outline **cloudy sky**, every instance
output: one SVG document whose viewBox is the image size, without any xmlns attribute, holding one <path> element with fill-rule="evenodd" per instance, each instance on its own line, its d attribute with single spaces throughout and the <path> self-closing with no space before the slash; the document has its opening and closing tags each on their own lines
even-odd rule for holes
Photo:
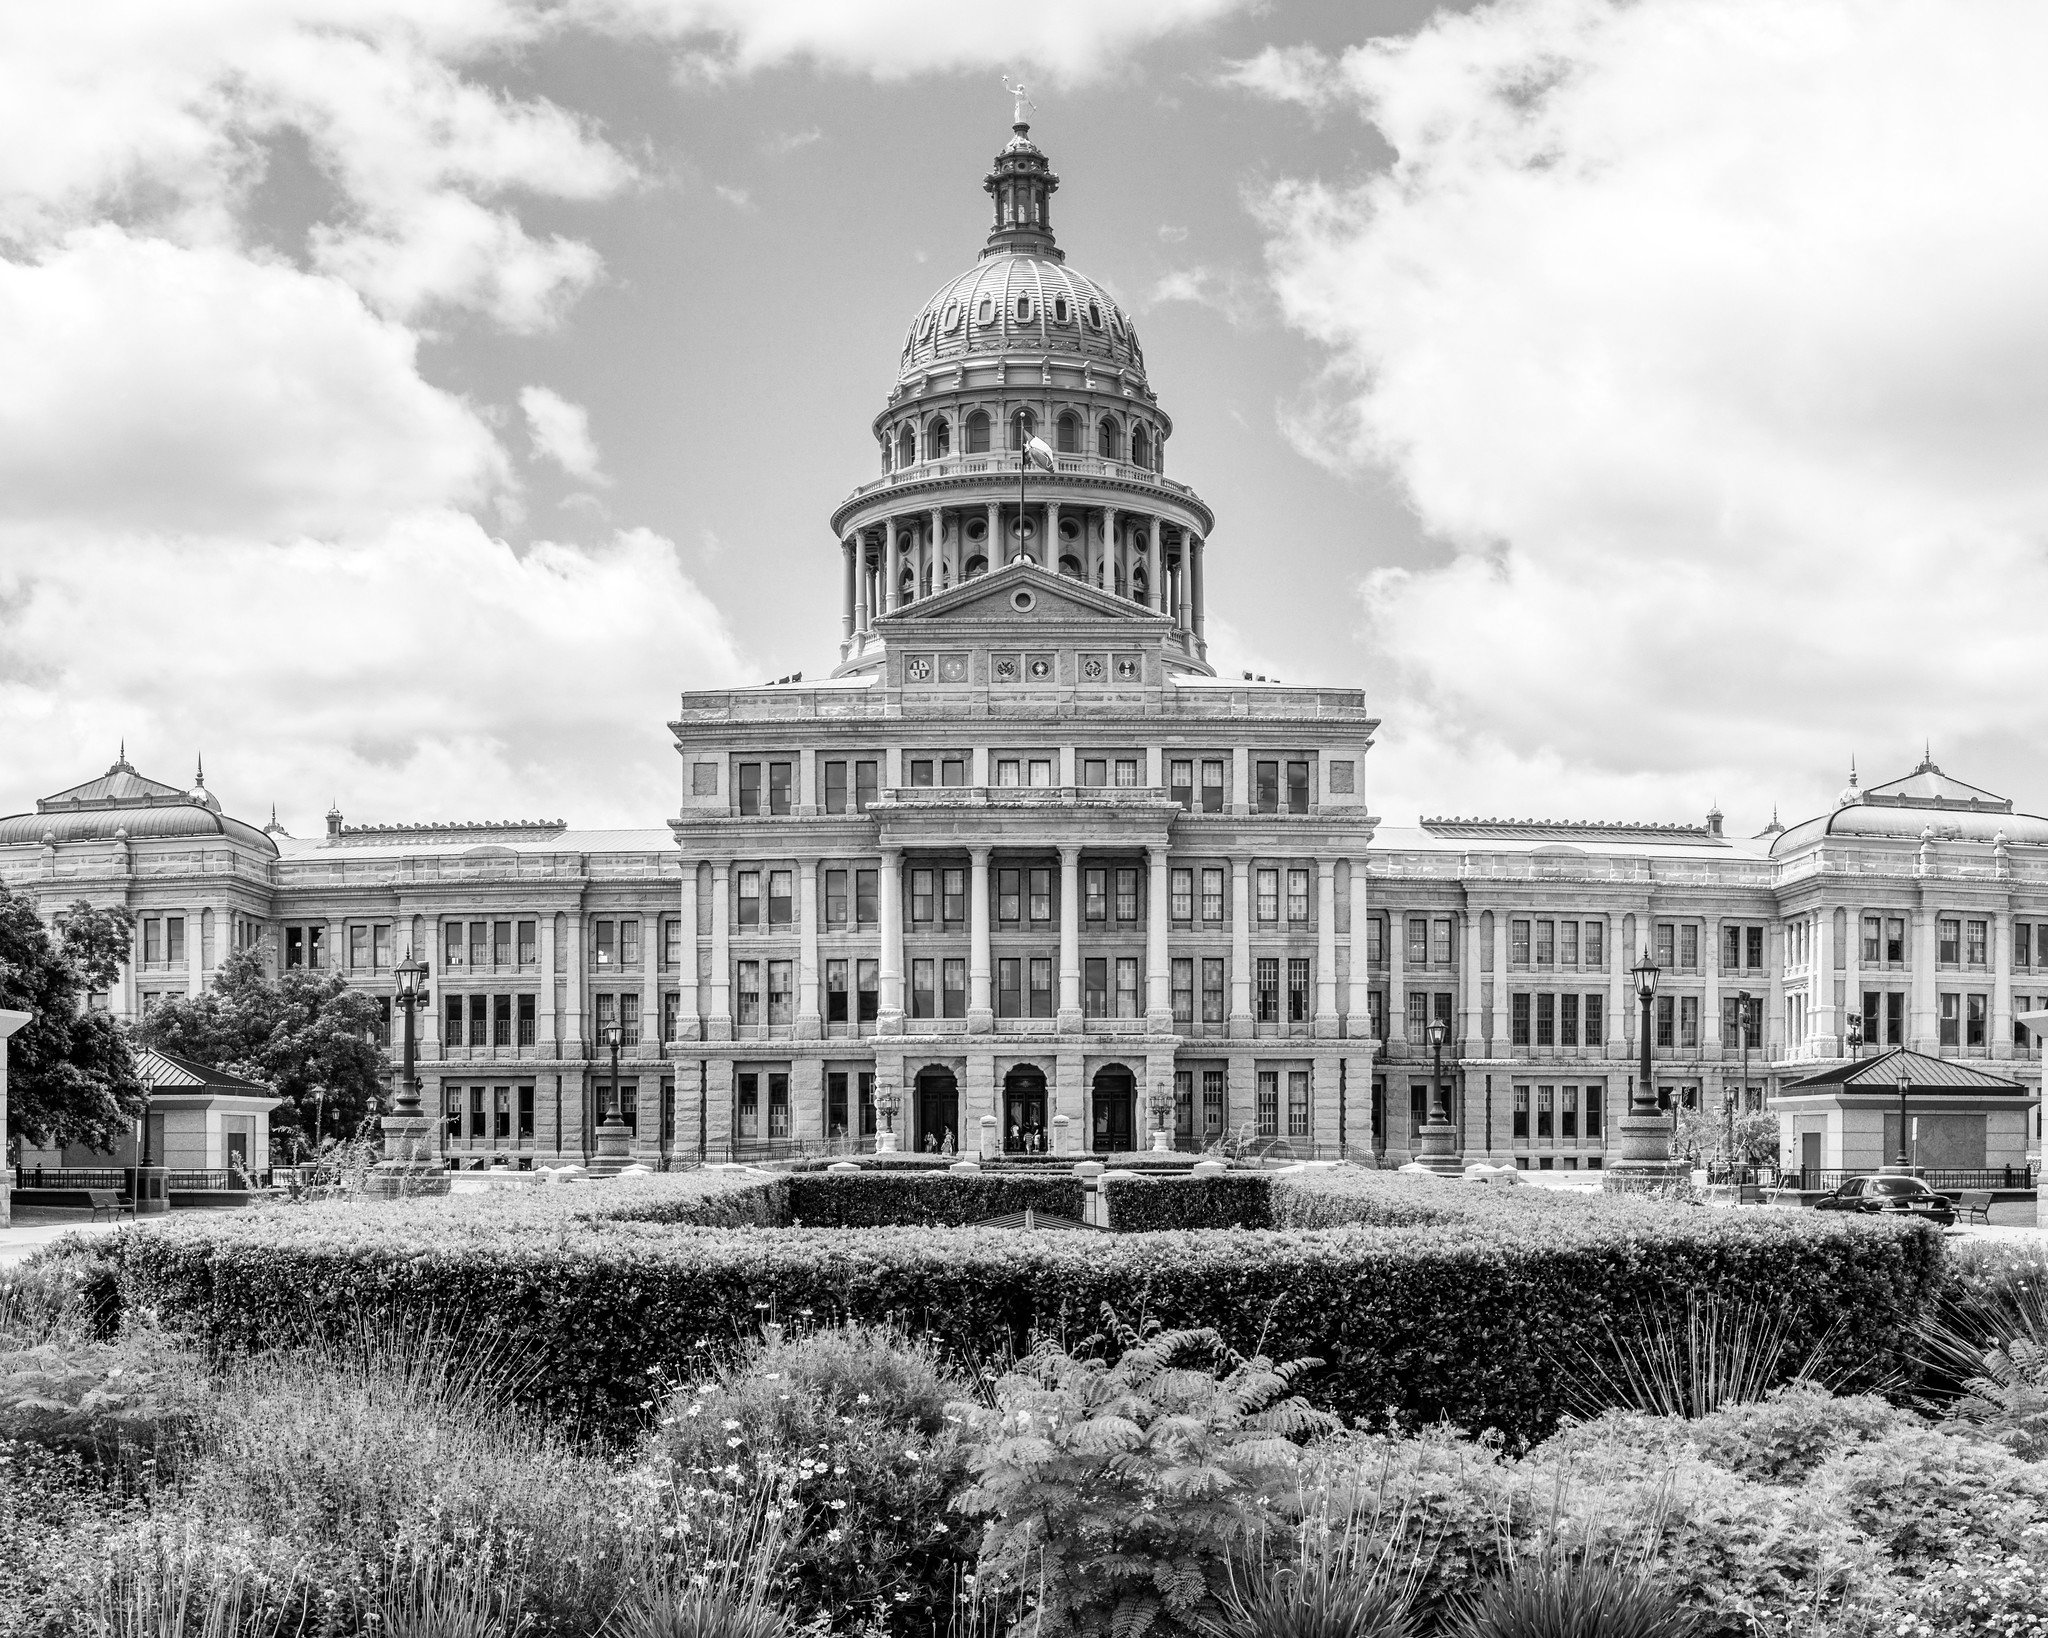
<svg viewBox="0 0 2048 1638">
<path fill-rule="evenodd" d="M 980 247 L 985 167 L 1006 134 L 1005 72 L 1031 81 L 1063 247 L 1137 314 L 1155 384 L 1178 424 L 1169 462 L 1219 513 L 1209 560 L 1214 658 L 1296 681 L 1364 685 L 1385 723 L 1372 774 L 1375 810 L 1693 819 L 1717 799 L 1740 830 L 1824 805 L 1854 754 L 1869 779 L 1909 769 L 1927 738 L 1947 770 L 2046 809 L 2048 542 L 2048 9 L 2030 0 L 1523 0 L 1459 9 L 1381 0 L 1046 0 L 1029 7 L 837 0 L 84 0 L 0 13 L 0 812 L 101 770 L 122 738 L 144 771 L 182 780 L 199 752 L 229 809 L 311 832 L 331 799 L 356 820 L 547 816 L 648 826 L 673 810 L 675 766 L 663 727 L 680 689 L 827 670 L 836 654 L 839 557 L 825 518 L 876 466 L 869 433 L 910 315 Z"/>
</svg>

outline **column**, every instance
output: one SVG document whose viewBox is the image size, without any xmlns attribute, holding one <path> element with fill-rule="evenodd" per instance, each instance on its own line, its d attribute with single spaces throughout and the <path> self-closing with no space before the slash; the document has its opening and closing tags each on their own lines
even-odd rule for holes
<svg viewBox="0 0 2048 1638">
<path fill-rule="evenodd" d="M 805 745 L 795 752 L 796 771 L 795 812 L 800 815 L 816 815 L 822 811 L 822 801 L 818 789 L 819 772 L 817 752 Z"/>
<path fill-rule="evenodd" d="M 1118 516 L 1118 510 L 1114 506 L 1104 508 L 1102 534 L 1095 560 L 1088 568 L 1089 583 L 1107 587 L 1113 585 L 1110 570 L 1111 555 L 1114 549 Z"/>
<path fill-rule="evenodd" d="M 868 564 L 864 538 L 856 533 L 851 542 L 857 566 L 855 627 L 858 635 L 864 642 L 871 633 L 872 613 L 871 587 L 873 576 Z"/>
<path fill-rule="evenodd" d="M 659 963 L 661 920 L 658 911 L 655 915 L 642 917 L 640 1004 L 641 1018 L 640 1044 L 630 1055 L 651 1059 L 660 1057 L 661 991 Z M 642 1088 L 648 1083 L 643 1075 Z M 641 1109 L 649 1106 L 644 1100 Z"/>
<path fill-rule="evenodd" d="M 1173 1029 L 1169 937 L 1168 848 L 1162 844 L 1149 848 L 1149 887 L 1147 957 L 1147 1009 L 1148 1029 L 1155 1033 L 1168 1033 Z"/>
<path fill-rule="evenodd" d="M 1334 1037 L 1338 1032 L 1336 963 L 1336 914 L 1335 859 L 1325 857 L 1317 861 L 1317 902 L 1316 1009 L 1313 1028 L 1314 1035 Z"/>
<path fill-rule="evenodd" d="M 1915 1050 L 1932 1053 L 1939 1049 L 1935 1007 L 1936 939 L 1935 915 L 1923 900 L 1911 910 L 1910 984 L 1911 1044 Z"/>
<path fill-rule="evenodd" d="M 1629 985 L 1628 970 L 1636 958 L 1635 952 L 1623 950 L 1620 940 L 1621 918 L 1611 911 L 1606 918 L 1605 948 L 1609 966 L 1609 991 L 1607 1029 L 1608 1057 L 1626 1059 L 1631 1023 L 1635 1016 L 1634 999 Z M 1626 1098 L 1613 1102 L 1618 1113 L 1627 1113 Z M 1503 1028 L 1502 1039 L 1507 1037 Z"/>
<path fill-rule="evenodd" d="M 679 895 L 680 941 L 678 976 L 679 999 L 677 1039 L 693 1041 L 701 1038 L 698 986 L 698 862 L 686 856 Z"/>
<path fill-rule="evenodd" d="M 1994 913 L 1991 926 L 1993 979 L 1990 1056 L 2003 1059 L 2012 1056 L 2013 1037 L 2011 910 L 2002 908 Z"/>
<path fill-rule="evenodd" d="M 1252 810 L 1252 793 L 1250 785 L 1250 759 L 1247 747 L 1239 745 L 1231 751 L 1232 781 L 1228 811 L 1234 815 L 1248 815 Z"/>
<path fill-rule="evenodd" d="M 1861 973 L 1862 929 L 1860 908 L 1853 906 L 1847 907 L 1846 959 L 1844 965 L 1844 1003 L 1850 1017 L 1861 1019 L 1862 1008 Z M 1847 1018 L 1842 1023 L 1845 1036 L 1847 1031 Z"/>
<path fill-rule="evenodd" d="M 584 919 L 580 908 L 568 914 L 565 931 L 567 948 L 559 951 L 562 971 L 566 981 L 566 1017 L 563 1021 L 563 1057 L 580 1056 L 585 1038 L 585 1012 L 584 977 L 585 955 Z"/>
<path fill-rule="evenodd" d="M 732 1038 L 730 929 L 731 925 L 730 889 L 731 866 L 729 861 L 721 859 L 712 862 L 712 945 L 710 963 L 710 1000 L 706 1039 L 727 1040 Z"/>
<path fill-rule="evenodd" d="M 967 1026 L 970 1033 L 985 1033 L 993 1030 L 993 1016 L 991 992 L 990 848 L 970 848 L 970 882 L 969 915 L 970 934 L 969 987 Z"/>
<path fill-rule="evenodd" d="M 1240 855 L 1232 858 L 1232 904 L 1231 1011 L 1227 1030 L 1230 1037 L 1245 1038 L 1253 1034 L 1250 877 L 1251 863 L 1249 857 Z"/>
<path fill-rule="evenodd" d="M 1405 929 L 1403 917 L 1389 908 L 1386 923 L 1386 949 L 1389 978 L 1387 1008 L 1387 1040 L 1389 1044 L 1406 1044 L 1405 963 Z"/>
<path fill-rule="evenodd" d="M 851 646 L 855 625 L 856 590 L 855 547 L 853 539 L 849 538 L 842 543 L 843 559 L 842 636 L 841 650 L 843 659 Z"/>
<path fill-rule="evenodd" d="M 1370 1034 L 1369 913 L 1367 899 L 1366 860 L 1361 856 L 1350 860 L 1350 966 L 1347 1005 L 1349 1019 L 1346 1034 L 1354 1038 L 1367 1038 Z M 1369 1107 L 1369 1079 L 1365 1089 Z"/>
<path fill-rule="evenodd" d="M 882 524 L 884 577 L 883 606 L 889 612 L 895 612 L 901 605 L 901 562 L 898 536 L 891 520 L 884 519 Z"/>
<path fill-rule="evenodd" d="M 1038 556 L 1041 563 L 1050 570 L 1057 571 L 1060 552 L 1059 529 L 1059 507 L 1056 501 L 1048 499 L 1046 503 L 1046 516 L 1045 533 Z"/>
<path fill-rule="evenodd" d="M 1497 904 L 1493 909 L 1494 920 L 1493 995 L 1489 1057 L 1501 1058 L 1508 1056 L 1510 1034 L 1508 971 L 1509 949 L 1509 911 Z M 1603 932 L 1603 952 L 1612 968 L 1613 946 L 1612 918 L 1608 917 L 1608 927 Z M 1613 1003 L 1610 998 L 1609 1014 L 1603 1036 L 1610 1044 L 1614 1037 L 1616 1022 L 1612 1015 Z"/>
<path fill-rule="evenodd" d="M 901 873 L 903 854 L 900 848 L 884 848 L 880 858 L 879 1013 L 878 1023 L 889 1033 L 901 1033 L 903 1009 Z"/>
<path fill-rule="evenodd" d="M 1470 1054 L 1484 1035 L 1482 1004 L 1482 966 L 1480 917 L 1468 903 L 1461 913 L 1464 933 L 1459 976 L 1459 988 L 1462 995 L 1461 1052 Z"/>
<path fill-rule="evenodd" d="M 1702 931 L 1709 942 L 1704 955 L 1704 987 L 1702 1003 L 1702 1056 L 1710 1061 L 1724 1056 L 1721 1028 L 1720 974 L 1721 970 L 1722 924 L 1718 918 L 1707 918 Z M 1701 1105 L 1705 1108 L 1705 1094 L 1703 1089 Z"/>
<path fill-rule="evenodd" d="M 1183 646 L 1191 632 L 1192 574 L 1192 557 L 1195 539 L 1191 531 L 1182 529 L 1181 542 L 1174 608 L 1175 627 L 1183 639 Z"/>
<path fill-rule="evenodd" d="M 934 591 L 941 589 L 941 583 L 949 578 L 944 573 L 944 531 L 943 512 L 941 508 L 932 507 L 929 514 L 929 527 L 933 585 Z"/>
<path fill-rule="evenodd" d="M 990 501 L 987 505 L 987 528 L 986 555 L 988 567 L 991 572 L 999 568 L 1007 561 L 1001 529 L 1001 505 L 999 501 Z"/>
<path fill-rule="evenodd" d="M 1082 1026 L 1081 964 L 1079 931 L 1080 911 L 1079 847 L 1061 847 L 1060 851 L 1060 925 L 1059 1008 L 1057 1027 L 1062 1033 L 1077 1030 Z"/>
<path fill-rule="evenodd" d="M 1811 1003 L 1808 1014 L 1808 1044 L 1828 1056 L 1833 1056 L 1835 1038 L 1839 1030 L 1838 1012 L 1834 1005 L 1835 964 L 1834 960 L 1833 913 L 1823 907 L 1813 915 L 1812 959 L 1809 966 Z"/>
<path fill-rule="evenodd" d="M 1165 607 L 1160 580 L 1163 567 L 1160 536 L 1160 519 L 1156 514 L 1147 520 L 1147 535 L 1144 550 L 1146 578 L 1146 595 L 1143 601 L 1148 608 L 1157 609 Z"/>
<path fill-rule="evenodd" d="M 1197 536 L 1193 543 L 1192 604 L 1193 630 L 1199 647 L 1205 651 L 1204 588 L 1204 557 L 1205 541 Z"/>
<path fill-rule="evenodd" d="M 799 865 L 799 894 L 798 911 L 800 946 L 797 978 L 798 992 L 795 1020 L 795 1034 L 797 1039 L 819 1039 L 823 1033 L 820 999 L 818 865 L 814 858 L 804 858 Z"/>
<path fill-rule="evenodd" d="M 538 915 L 540 944 L 539 961 L 541 984 L 538 1000 L 537 1043 L 543 1048 L 542 1056 L 561 1057 L 562 1030 L 557 1004 L 556 978 L 559 972 L 555 931 L 556 916 L 552 913 L 543 912 Z M 430 1009 L 438 1018 L 444 1011 L 444 1004 L 437 993 Z"/>
</svg>

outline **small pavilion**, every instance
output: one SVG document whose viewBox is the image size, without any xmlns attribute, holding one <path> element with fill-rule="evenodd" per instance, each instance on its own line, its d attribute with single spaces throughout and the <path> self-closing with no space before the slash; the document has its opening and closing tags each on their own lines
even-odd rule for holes
<svg viewBox="0 0 2048 1638">
<path fill-rule="evenodd" d="M 269 1166 L 270 1113 L 284 1102 L 269 1086 L 229 1074 L 173 1052 L 139 1048 L 134 1053 L 139 1076 L 149 1088 L 147 1149 L 151 1164 L 181 1173 L 230 1173 L 238 1166 L 254 1176 Z M 23 1149 L 23 1168 L 88 1169 L 136 1165 L 141 1148 L 139 1132 L 124 1139 L 111 1152 L 70 1145 L 62 1149 Z"/>
<path fill-rule="evenodd" d="M 2020 1082 L 1959 1060 L 1930 1056 L 1900 1046 L 1863 1058 L 1854 1058 L 1786 1084 L 1773 1104 L 1780 1121 L 1782 1165 L 1787 1172 L 1871 1173 L 1895 1164 L 1902 1151 L 1915 1171 L 1964 1172 L 2012 1172 L 2025 1179 L 2037 1095 Z"/>
</svg>

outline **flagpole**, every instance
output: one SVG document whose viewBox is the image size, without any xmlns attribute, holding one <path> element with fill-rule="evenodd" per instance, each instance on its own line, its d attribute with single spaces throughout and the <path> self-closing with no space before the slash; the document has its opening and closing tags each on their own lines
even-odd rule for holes
<svg viewBox="0 0 2048 1638">
<path fill-rule="evenodd" d="M 1025 515 L 1025 488 L 1029 462 L 1028 439 L 1020 437 L 1019 449 L 1020 471 L 1019 512 L 1019 529 L 1020 553 L 1025 550 L 1027 542 Z M 1023 432 L 1021 416 L 1018 424 L 1020 436 Z"/>
</svg>

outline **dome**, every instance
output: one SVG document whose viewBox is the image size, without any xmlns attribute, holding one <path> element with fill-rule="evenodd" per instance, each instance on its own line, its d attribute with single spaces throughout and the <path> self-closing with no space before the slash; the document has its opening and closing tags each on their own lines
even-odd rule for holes
<svg viewBox="0 0 2048 1638">
<path fill-rule="evenodd" d="M 904 340 L 900 376 L 911 377 L 974 355 L 1038 351 L 1100 360 L 1108 369 L 1133 371 L 1142 386 L 1145 361 L 1131 318 L 1100 285 L 1049 253 L 1003 252 L 987 256 L 940 288 L 915 317 Z"/>
<path fill-rule="evenodd" d="M 153 841 L 180 838 L 224 838 L 274 856 L 277 850 L 270 837 L 260 830 L 206 806 L 185 802 L 153 804 L 143 808 L 90 808 L 23 814 L 0 818 L 0 847 L 25 843 L 45 845 L 113 841 Z"/>
</svg>

